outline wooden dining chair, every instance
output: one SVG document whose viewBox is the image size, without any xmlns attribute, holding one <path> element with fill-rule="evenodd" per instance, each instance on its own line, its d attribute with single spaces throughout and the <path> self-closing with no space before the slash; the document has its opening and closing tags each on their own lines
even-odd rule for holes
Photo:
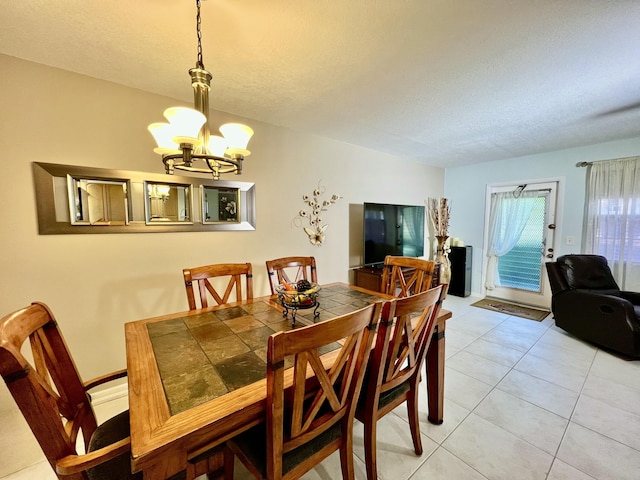
<svg viewBox="0 0 640 480">
<path fill-rule="evenodd" d="M 240 301 L 244 299 L 253 299 L 253 289 L 252 266 L 250 263 L 231 263 L 227 264 L 215 264 L 187 269 L 183 269 L 183 273 L 187 297 L 190 311 L 200 308 L 206 308 L 209 306 L 208 299 L 211 296 L 218 305 L 228 303 L 234 290 L 235 290 L 235 299 L 231 301 Z M 229 277 L 225 287 L 225 280 L 221 278 L 220 288 L 221 292 L 223 287 L 225 291 L 221 294 L 217 291 L 211 279 L 217 277 Z M 194 289 L 194 283 L 197 283 L 200 302 L 200 306 L 197 305 Z M 246 293 L 243 299 L 242 279 L 243 275 L 245 278 Z"/>
<path fill-rule="evenodd" d="M 376 447 L 376 428 L 378 420 L 406 401 L 410 428 L 415 453 L 420 456 L 423 450 L 420 436 L 418 406 L 418 388 L 421 377 L 421 371 L 432 336 L 439 309 L 447 289 L 441 285 L 424 292 L 408 297 L 391 300 L 384 304 L 375 344 L 370 357 L 365 383 L 356 412 L 356 418 L 364 424 L 365 432 L 364 438 L 365 460 L 368 480 L 375 480 L 377 476 Z"/>
<path fill-rule="evenodd" d="M 280 284 L 284 281 L 291 284 L 297 283 L 300 279 L 305 279 L 317 284 L 317 277 L 316 262 L 313 256 L 306 257 L 302 256 L 294 256 L 292 257 L 287 257 L 266 261 L 266 266 L 272 295 L 276 294 L 276 286 Z"/>
<path fill-rule="evenodd" d="M 71 480 L 82 479 L 125 479 L 138 478 L 131 474 L 129 434 L 129 411 L 124 412 L 98 426 L 87 390 L 107 382 L 126 376 L 126 369 L 86 382 L 82 381 L 53 315 L 47 306 L 41 303 L 34 303 L 29 306 L 8 315 L 0 320 L 0 372 L 7 386 L 58 478 Z M 29 362 L 20 351 L 28 339 L 33 360 Z M 81 432 L 86 454 L 79 453 L 76 447 L 76 441 Z"/>
<path fill-rule="evenodd" d="M 68 480 L 142 480 L 142 473 L 132 474 L 129 429 L 129 410 L 125 411 L 98 425 L 91 401 L 89 390 L 106 383 L 127 376 L 127 370 L 120 370 L 83 383 L 52 312 L 44 303 L 34 302 L 29 306 L 5 316 L 0 321 L 0 373 L 58 479 Z M 203 456 L 199 463 L 189 465 L 192 472 L 207 473 L 209 479 L 222 474 L 222 468 L 217 464 L 215 472 L 207 468 L 212 462 Z M 172 476 L 169 480 L 194 480 L 188 469 Z M 31 361 L 22 353 L 25 349 L 30 350 Z"/>
<path fill-rule="evenodd" d="M 268 339 L 267 362 L 267 375 L 266 422 L 230 440 L 225 453 L 225 479 L 233 479 L 233 459 L 235 454 L 256 478 L 273 480 L 286 479 L 297 479 L 336 450 L 340 451 L 343 478 L 352 480 L 354 476 L 352 438 L 352 430 L 355 408 L 362 384 L 367 362 L 381 309 L 381 301 L 354 312 L 309 326 L 274 334 Z M 321 358 L 319 349 L 328 346 L 337 347 L 330 362 Z M 293 368 L 286 369 L 284 359 L 292 355 Z"/>
<path fill-rule="evenodd" d="M 433 287 L 432 283 L 435 267 L 435 262 L 427 260 L 412 257 L 396 256 L 387 255 L 385 259 L 383 268 L 382 283 L 381 291 L 386 294 L 401 298 L 425 291 Z"/>
</svg>

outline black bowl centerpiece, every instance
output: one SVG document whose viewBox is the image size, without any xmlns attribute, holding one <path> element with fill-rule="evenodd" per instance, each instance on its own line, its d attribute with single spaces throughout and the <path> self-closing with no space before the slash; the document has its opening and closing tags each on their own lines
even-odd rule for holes
<svg viewBox="0 0 640 480">
<path fill-rule="evenodd" d="M 317 311 L 319 305 L 318 298 L 318 294 L 321 288 L 318 284 L 310 282 L 307 280 L 303 279 L 294 284 L 284 282 L 276 286 L 276 291 L 280 302 L 284 308 L 283 316 L 286 316 L 291 309 L 292 315 L 292 320 L 295 325 L 297 309 L 304 309 L 315 308 L 314 313 L 314 318 L 320 315 Z"/>
</svg>

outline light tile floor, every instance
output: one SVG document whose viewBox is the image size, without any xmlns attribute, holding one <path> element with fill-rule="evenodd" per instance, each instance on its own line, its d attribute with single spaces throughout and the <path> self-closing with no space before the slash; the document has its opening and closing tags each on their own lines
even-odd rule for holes
<svg viewBox="0 0 640 480">
<path fill-rule="evenodd" d="M 380 421 L 378 429 L 379 478 L 384 480 L 425 479 L 437 480 L 526 479 L 577 480 L 595 479 L 636 480 L 640 478 L 640 361 L 627 361 L 573 338 L 554 326 L 552 317 L 536 322 L 469 306 L 475 299 L 449 296 L 444 305 L 454 313 L 447 325 L 447 358 L 445 384 L 445 423 L 438 426 L 427 423 L 426 389 L 422 390 L 421 419 L 424 453 L 419 457 L 413 453 L 405 412 L 401 407 Z M 340 478 L 339 456 L 335 454 L 305 476 L 304 480 L 324 480 Z M 3 478 L 12 480 L 33 479 L 56 479 L 47 463 L 42 461 L 28 468 Z M 365 479 L 362 424 L 355 423 L 356 478 Z M 97 407 L 99 416 L 105 417 L 120 410 L 127 403 L 124 399 Z M 239 465 L 236 469 L 236 478 L 243 480 L 251 477 Z"/>
</svg>

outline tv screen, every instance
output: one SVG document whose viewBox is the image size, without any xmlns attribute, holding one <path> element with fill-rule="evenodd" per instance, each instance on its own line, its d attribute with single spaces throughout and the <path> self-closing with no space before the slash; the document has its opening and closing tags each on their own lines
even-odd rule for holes
<svg viewBox="0 0 640 480">
<path fill-rule="evenodd" d="M 364 266 L 382 266 L 386 255 L 398 255 L 414 257 L 424 256 L 425 206 L 417 206 L 371 203 L 364 203 Z"/>
</svg>

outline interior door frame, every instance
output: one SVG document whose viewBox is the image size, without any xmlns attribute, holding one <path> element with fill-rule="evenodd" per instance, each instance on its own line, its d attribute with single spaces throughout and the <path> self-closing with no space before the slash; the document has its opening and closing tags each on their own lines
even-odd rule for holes
<svg viewBox="0 0 640 480">
<path fill-rule="evenodd" d="M 481 291 L 484 296 L 492 296 L 493 290 L 487 290 L 485 286 L 485 279 L 487 271 L 488 231 L 487 225 L 490 213 L 491 199 L 491 195 L 494 190 L 504 187 L 512 187 L 520 185 L 527 185 L 527 187 L 537 186 L 541 189 L 545 188 L 544 184 L 555 184 L 556 195 L 555 204 L 555 222 L 556 228 L 552 230 L 554 252 L 547 252 L 548 244 L 545 248 L 545 254 L 551 253 L 552 257 L 546 257 L 544 261 L 554 261 L 557 253 L 560 242 L 563 237 L 561 229 L 562 221 L 564 190 L 564 185 L 565 181 L 564 177 L 551 177 L 553 178 L 533 179 L 486 184 L 485 205 L 485 212 L 483 242 L 483 253 L 481 273 Z M 528 301 L 520 302 L 535 306 L 546 308 L 550 308 L 551 302 L 551 291 L 547 275 L 542 269 L 541 278 L 541 293 L 532 292 Z"/>
</svg>

